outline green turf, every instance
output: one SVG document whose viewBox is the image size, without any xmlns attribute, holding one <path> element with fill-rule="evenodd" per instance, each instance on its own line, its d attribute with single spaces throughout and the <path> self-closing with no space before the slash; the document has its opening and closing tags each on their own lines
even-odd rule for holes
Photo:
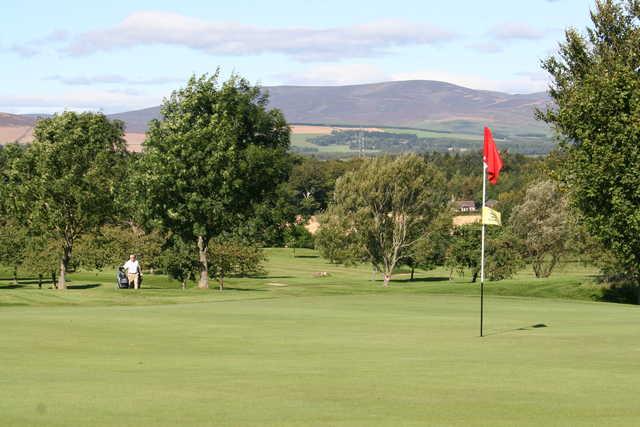
<svg viewBox="0 0 640 427">
<path fill-rule="evenodd" d="M 111 271 L 77 273 L 70 275 L 69 292 L 51 292 L 47 289 L 38 289 L 35 284 L 12 286 L 10 281 L 0 281 L 0 306 L 25 305 L 140 305 L 216 301 L 220 299 L 277 298 L 284 296 L 353 294 L 368 293 L 447 294 L 478 295 L 478 285 L 469 283 L 470 275 L 463 277 L 454 275 L 453 280 L 448 280 L 450 272 L 442 269 L 425 272 L 418 270 L 415 282 L 409 282 L 408 269 L 400 270 L 394 277 L 394 286 L 387 291 L 381 287 L 381 274 L 372 277 L 371 267 L 364 265 L 354 268 L 330 264 L 311 250 L 298 249 L 295 258 L 291 249 L 268 249 L 267 253 L 269 260 L 267 267 L 269 275 L 259 278 L 227 279 L 228 291 L 221 294 L 217 291 L 201 292 L 190 282 L 188 291 L 182 291 L 178 282 L 168 280 L 163 276 L 146 275 L 143 282 L 144 292 L 114 291 L 115 273 Z M 592 300 L 600 295 L 600 287 L 593 283 L 592 275 L 597 271 L 578 265 L 568 265 L 560 268 L 549 279 L 535 279 L 530 270 L 522 271 L 515 279 L 488 283 L 486 289 L 487 294 L 493 295 L 579 299 Z M 313 277 L 316 272 L 327 272 L 329 277 Z M 0 277 L 10 277 L 10 273 L 0 271 Z"/>
<path fill-rule="evenodd" d="M 333 145 L 323 146 L 315 144 L 310 140 L 324 134 L 291 134 L 291 143 L 292 147 L 305 148 L 311 148 L 316 149 L 318 154 L 334 154 L 338 155 L 345 154 L 358 154 L 360 150 L 352 150 L 349 145 Z M 379 152 L 379 150 L 366 150 L 366 152 L 370 154 Z"/>
<path fill-rule="evenodd" d="M 297 134 L 293 133 L 290 135 L 291 141 L 292 146 L 305 147 L 320 148 L 316 145 L 309 141 L 315 137 L 321 136 L 321 134 Z"/>
<path fill-rule="evenodd" d="M 230 279 L 228 291 L 179 290 L 177 283 L 147 275 L 141 292 L 113 290 L 111 273 L 80 273 L 71 276 L 70 289 L 63 292 L 29 286 L 11 288 L 0 284 L 0 322 L 4 329 L 0 343 L 0 425 L 239 426 L 317 426 L 530 425 L 637 425 L 640 413 L 636 395 L 640 381 L 640 307 L 587 301 L 597 289 L 587 272 L 576 266 L 567 267 L 555 277 L 536 282 L 527 271 L 511 281 L 488 283 L 486 338 L 478 338 L 478 287 L 459 280 L 443 281 L 445 271 L 420 272 L 418 282 L 410 283 L 400 274 L 390 289 L 382 289 L 379 281 L 371 282 L 368 267 L 349 269 L 328 264 L 309 251 L 297 251 L 306 257 L 292 258 L 290 250 L 270 250 L 267 278 Z M 317 271 L 328 271 L 330 277 L 314 278 Z"/>
<path fill-rule="evenodd" d="M 460 140 L 467 141 L 477 141 L 482 142 L 482 135 L 478 135 L 478 133 L 468 133 L 435 131 L 411 129 L 389 128 L 383 128 L 382 131 L 386 132 L 404 134 L 413 134 L 420 138 L 444 138 Z"/>
</svg>

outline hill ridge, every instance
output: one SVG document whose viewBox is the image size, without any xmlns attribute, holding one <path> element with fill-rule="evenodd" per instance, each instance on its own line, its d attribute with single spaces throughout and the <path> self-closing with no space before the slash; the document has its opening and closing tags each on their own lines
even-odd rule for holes
<svg viewBox="0 0 640 427">
<path fill-rule="evenodd" d="M 550 134 L 547 125 L 536 121 L 534 114 L 535 108 L 544 108 L 551 100 L 545 92 L 525 94 L 511 94 L 497 91 L 472 89 L 451 83 L 433 80 L 407 80 L 334 86 L 277 85 L 263 87 L 270 97 L 269 106 L 281 109 L 290 124 L 320 124 L 332 126 L 373 126 L 464 133 L 478 133 L 485 124 L 504 134 L 531 133 Z M 149 120 L 160 117 L 160 106 L 146 108 L 107 115 L 111 118 L 123 120 L 129 133 L 145 133 Z M 8 140 L 2 136 L 9 131 L 14 137 L 17 132 L 16 127 L 32 127 L 38 115 L 21 115 L 0 113 L 0 141 Z"/>
</svg>

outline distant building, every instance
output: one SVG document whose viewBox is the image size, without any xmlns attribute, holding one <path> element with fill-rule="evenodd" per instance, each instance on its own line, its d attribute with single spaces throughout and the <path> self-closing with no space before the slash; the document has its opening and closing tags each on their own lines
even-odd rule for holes
<svg viewBox="0 0 640 427">
<path fill-rule="evenodd" d="M 462 200 L 464 201 L 457 201 L 456 204 L 456 209 L 460 212 L 475 212 L 476 210 L 475 202 L 473 201 L 465 200 L 467 201 Z"/>
<path fill-rule="evenodd" d="M 498 203 L 498 201 L 493 199 L 490 199 L 485 202 L 485 206 L 486 206 L 493 209 L 494 208 L 495 208 Z"/>
</svg>

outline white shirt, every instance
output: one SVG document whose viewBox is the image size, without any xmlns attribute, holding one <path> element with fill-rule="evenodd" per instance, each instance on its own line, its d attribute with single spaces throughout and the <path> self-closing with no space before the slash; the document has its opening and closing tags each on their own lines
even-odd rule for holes
<svg viewBox="0 0 640 427">
<path fill-rule="evenodd" d="M 123 266 L 125 270 L 127 270 L 128 275 L 129 274 L 135 274 L 139 272 L 139 263 L 136 259 L 135 261 L 128 260 Z"/>
</svg>

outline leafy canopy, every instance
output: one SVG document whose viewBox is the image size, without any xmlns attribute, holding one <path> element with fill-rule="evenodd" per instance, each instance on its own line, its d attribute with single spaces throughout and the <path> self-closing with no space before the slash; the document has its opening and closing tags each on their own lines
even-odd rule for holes
<svg viewBox="0 0 640 427">
<path fill-rule="evenodd" d="M 235 75 L 220 85 L 217 72 L 211 76 L 192 77 L 185 87 L 174 92 L 165 100 L 161 109 L 162 120 L 152 120 L 144 145 L 145 155 L 141 163 L 138 188 L 146 201 L 147 215 L 160 221 L 162 225 L 187 241 L 200 236 L 207 242 L 212 237 L 236 227 L 250 217 L 256 205 L 271 196 L 278 182 L 286 180 L 290 167 L 288 153 L 290 131 L 281 112 L 275 109 L 267 109 L 268 96 L 257 87 Z"/>
<path fill-rule="evenodd" d="M 563 165 L 560 178 L 570 192 L 570 202 L 579 211 L 588 231 L 615 255 L 622 269 L 637 276 L 640 268 L 640 169 L 640 13 L 640 2 L 636 0 L 615 1 L 611 0 L 599 0 L 591 14 L 592 25 L 583 35 L 574 29 L 567 30 L 565 41 L 561 43 L 557 53 L 543 62 L 543 68 L 549 72 L 552 78 L 550 93 L 555 105 L 538 115 L 553 126 L 562 137 Z"/>
<path fill-rule="evenodd" d="M 342 250 L 343 254 L 353 253 L 370 262 L 380 271 L 384 272 L 386 286 L 395 267 L 402 259 L 413 255 L 418 242 L 426 237 L 430 225 L 447 206 L 447 198 L 443 176 L 432 164 L 426 162 L 419 155 L 405 155 L 395 158 L 386 156 L 372 159 L 364 163 L 359 169 L 347 173 L 336 182 L 333 204 L 329 208 L 326 217 L 342 217 L 337 221 L 332 221 L 331 225 L 340 236 L 349 236 L 348 240 L 340 237 L 332 242 L 355 244 L 355 250 Z"/>
</svg>

